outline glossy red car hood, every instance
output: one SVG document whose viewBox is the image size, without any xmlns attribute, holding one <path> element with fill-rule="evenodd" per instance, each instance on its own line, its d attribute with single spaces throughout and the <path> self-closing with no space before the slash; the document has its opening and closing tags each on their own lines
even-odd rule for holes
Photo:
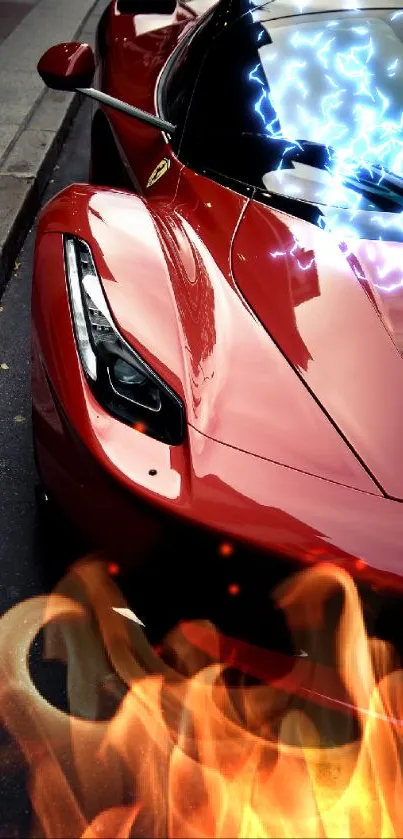
<svg viewBox="0 0 403 839">
<path fill-rule="evenodd" d="M 381 492 L 375 483 L 276 344 L 269 332 L 267 319 L 262 324 L 251 309 L 234 282 L 231 269 L 231 256 L 242 266 L 240 281 L 257 289 L 261 272 L 261 258 L 269 245 L 258 238 L 259 232 L 247 226 L 247 200 L 214 182 L 187 171 L 175 209 L 167 214 L 165 206 L 155 204 L 154 221 L 164 248 L 172 286 L 178 332 L 182 349 L 182 383 L 189 424 L 208 437 L 253 455 L 368 492 Z M 157 350 L 154 346 L 153 356 L 166 357 L 166 349 Z M 286 313 L 278 311 L 278 317 L 285 321 Z"/>
<path fill-rule="evenodd" d="M 249 202 L 235 238 L 232 254 L 232 271 L 238 288 L 292 366 L 386 494 L 398 498 L 403 498 L 403 362 L 401 354 L 403 346 L 403 243 L 361 240 L 342 244 L 333 236 L 306 222 L 272 210 L 256 202 Z"/>
<path fill-rule="evenodd" d="M 57 206 L 42 214 L 42 231 L 72 233 L 91 243 L 96 263 L 114 316 L 127 340 L 184 400 L 188 424 L 200 432 L 198 447 L 209 449 L 206 437 L 266 460 L 368 493 L 383 494 L 380 484 L 392 495 L 403 496 L 399 465 L 401 444 L 399 435 L 401 358 L 378 313 L 335 244 L 328 242 L 325 235 L 308 224 L 283 218 L 204 177 L 188 172 L 173 207 L 162 200 L 144 201 L 128 193 L 77 185 L 60 194 Z M 292 242 L 297 234 L 305 244 L 304 252 L 297 253 Z M 206 458 L 204 468 L 214 470 Z"/>
</svg>

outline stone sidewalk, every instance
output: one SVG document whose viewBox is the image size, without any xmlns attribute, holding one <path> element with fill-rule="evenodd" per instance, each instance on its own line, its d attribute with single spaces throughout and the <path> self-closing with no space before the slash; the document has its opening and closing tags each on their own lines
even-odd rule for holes
<svg viewBox="0 0 403 839">
<path fill-rule="evenodd" d="M 10 35 L 23 19 L 40 0 L 0 0 L 0 44 Z"/>
<path fill-rule="evenodd" d="M 61 41 L 78 40 L 93 42 L 97 24 L 109 0 L 36 0 L 30 0 L 31 9 L 25 9 L 24 15 L 11 32 L 0 44 L 0 294 L 38 205 L 70 123 L 78 106 L 77 95 L 46 90 L 36 70 L 38 60 L 47 48 Z M 0 16 L 2 7 L 12 4 L 0 3 Z"/>
</svg>

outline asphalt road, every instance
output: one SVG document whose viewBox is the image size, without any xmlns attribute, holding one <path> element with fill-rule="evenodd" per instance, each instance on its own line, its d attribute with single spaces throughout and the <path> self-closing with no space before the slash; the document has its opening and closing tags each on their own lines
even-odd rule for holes
<svg viewBox="0 0 403 839">
<path fill-rule="evenodd" d="M 55 550 L 54 530 L 46 530 L 45 522 L 38 515 L 35 500 L 36 479 L 31 440 L 30 371 L 30 300 L 32 265 L 36 226 L 36 221 L 25 242 L 0 303 L 0 562 L 0 614 L 4 614 L 15 604 L 41 594 L 49 587 L 46 571 L 52 563 L 52 555 Z M 24 770 L 15 770 L 15 755 L 12 749 L 11 756 L 12 770 L 7 759 L 1 760 L 0 779 L 0 836 L 26 836 L 31 811 L 26 790 Z M 44 203 L 58 191 L 72 182 L 85 179 L 88 165 L 89 117 L 88 107 L 83 107 L 77 117 L 53 174 L 44 198 Z M 46 673 L 42 672 L 48 695 L 56 695 L 60 706 L 64 688 L 63 675 L 54 669 Z M 3 730 L 0 734 L 0 752 L 11 748 L 9 738 Z M 32 650 L 32 662 L 40 660 L 40 643 L 36 642 Z"/>
<path fill-rule="evenodd" d="M 32 266 L 36 227 L 36 221 L 28 235 L 0 303 L 0 477 L 0 614 L 15 603 L 41 591 L 43 587 L 40 570 L 47 548 L 36 513 L 34 490 L 35 478 L 31 439 L 30 375 L 30 301 Z M 88 167 L 89 127 L 89 112 L 86 106 L 81 109 L 63 149 L 44 197 L 43 204 L 71 182 L 85 180 Z"/>
</svg>

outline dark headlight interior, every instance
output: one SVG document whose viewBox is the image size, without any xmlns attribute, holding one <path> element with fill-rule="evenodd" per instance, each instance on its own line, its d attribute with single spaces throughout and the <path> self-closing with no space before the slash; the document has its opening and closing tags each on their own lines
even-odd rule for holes
<svg viewBox="0 0 403 839">
<path fill-rule="evenodd" d="M 122 421 L 165 443 L 176 445 L 183 442 L 185 431 L 185 413 L 182 401 L 133 349 L 120 334 L 110 312 L 89 246 L 81 240 L 67 235 L 64 240 L 66 266 L 71 306 L 77 344 L 84 371 L 94 394 L 103 407 Z"/>
</svg>

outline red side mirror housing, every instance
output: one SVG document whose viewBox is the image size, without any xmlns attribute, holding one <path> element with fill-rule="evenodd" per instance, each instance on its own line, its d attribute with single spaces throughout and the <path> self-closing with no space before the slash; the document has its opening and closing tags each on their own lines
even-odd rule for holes
<svg viewBox="0 0 403 839">
<path fill-rule="evenodd" d="M 90 45 L 76 42 L 62 43 L 52 47 L 43 55 L 38 64 L 38 72 L 46 85 L 52 89 L 68 91 L 72 91 L 78 88 L 86 88 L 91 87 L 95 71 L 95 59 L 93 51 Z"/>
</svg>

